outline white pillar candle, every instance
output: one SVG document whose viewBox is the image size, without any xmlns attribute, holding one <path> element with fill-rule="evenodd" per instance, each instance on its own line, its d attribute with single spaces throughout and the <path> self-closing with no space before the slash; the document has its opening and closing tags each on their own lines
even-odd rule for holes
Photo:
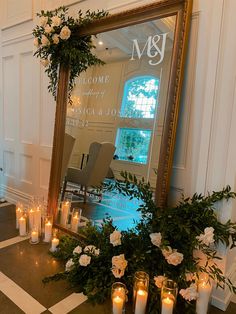
<svg viewBox="0 0 236 314">
<path fill-rule="evenodd" d="M 45 226 L 45 234 L 44 241 L 46 242 L 50 242 L 52 233 L 52 225 L 50 221 L 46 223 Z"/>
<path fill-rule="evenodd" d="M 29 228 L 31 231 L 34 225 L 34 210 L 32 209 L 30 209 L 29 214 Z"/>
<path fill-rule="evenodd" d="M 118 296 L 114 296 L 112 300 L 112 304 L 113 304 L 112 306 L 113 310 L 113 314 L 122 314 L 124 301 L 123 298 L 117 295 Z"/>
<path fill-rule="evenodd" d="M 79 217 L 78 213 L 75 213 L 72 218 L 71 225 L 71 227 L 72 231 L 76 232 L 78 231 L 78 227 L 80 220 L 80 215 Z"/>
<path fill-rule="evenodd" d="M 206 314 L 208 310 L 208 308 L 211 292 L 211 284 L 208 282 L 203 282 L 205 281 L 198 283 L 198 298 L 196 304 L 196 313 L 199 314 Z"/>
<path fill-rule="evenodd" d="M 31 242 L 34 243 L 38 242 L 39 240 L 39 236 L 38 231 L 35 230 L 31 232 Z"/>
<path fill-rule="evenodd" d="M 36 228 L 37 226 L 37 228 L 39 232 L 40 235 L 41 233 L 41 211 L 39 207 L 38 206 L 34 212 L 34 224 Z"/>
<path fill-rule="evenodd" d="M 71 203 L 68 201 L 62 203 L 61 218 L 61 224 L 64 226 L 68 225 L 67 224 L 68 215 L 70 208 Z"/>
<path fill-rule="evenodd" d="M 59 243 L 59 239 L 57 238 L 53 238 L 52 240 L 51 247 L 50 251 L 53 252 L 55 252 Z"/>
<path fill-rule="evenodd" d="M 135 314 L 145 314 L 147 301 L 148 295 L 147 291 L 139 289 L 137 292 L 136 297 L 135 310 Z"/>
<path fill-rule="evenodd" d="M 19 229 L 19 220 L 22 215 L 22 209 L 19 207 L 17 207 L 16 210 L 16 229 Z"/>
<path fill-rule="evenodd" d="M 25 236 L 26 234 L 26 221 L 25 217 L 22 216 L 19 220 L 19 235 L 21 236 Z"/>
<path fill-rule="evenodd" d="M 164 298 L 162 300 L 162 309 L 161 314 L 171 314 L 173 313 L 173 309 L 174 303 L 172 299 L 168 297 Z"/>
</svg>

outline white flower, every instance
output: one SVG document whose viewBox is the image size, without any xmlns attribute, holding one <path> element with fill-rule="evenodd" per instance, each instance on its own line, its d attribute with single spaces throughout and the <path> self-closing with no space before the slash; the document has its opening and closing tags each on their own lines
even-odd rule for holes
<svg viewBox="0 0 236 314">
<path fill-rule="evenodd" d="M 41 58 L 40 63 L 45 67 L 49 65 L 49 60 L 47 59 L 42 59 Z"/>
<path fill-rule="evenodd" d="M 44 30 L 46 31 L 44 32 L 48 34 L 54 31 L 53 27 L 51 27 L 51 26 L 47 24 L 48 25 L 46 25 Z"/>
<path fill-rule="evenodd" d="M 39 24 L 40 26 L 45 27 L 48 21 L 48 17 L 46 16 L 42 16 L 41 18 L 40 16 Z"/>
<path fill-rule="evenodd" d="M 197 289 L 197 285 L 193 283 L 186 289 L 181 289 L 179 293 L 180 293 L 180 294 L 184 299 L 189 301 L 196 300 L 198 296 Z"/>
<path fill-rule="evenodd" d="M 80 254 L 82 252 L 82 248 L 79 246 L 78 246 L 74 248 L 73 253 L 74 254 Z"/>
<path fill-rule="evenodd" d="M 124 274 L 124 272 L 126 268 L 128 263 L 125 259 L 125 258 L 124 254 L 122 254 L 118 256 L 113 256 L 112 259 L 112 271 L 113 275 L 117 278 L 121 278 Z"/>
<path fill-rule="evenodd" d="M 161 276 L 155 276 L 154 278 L 155 284 L 158 288 L 162 288 L 163 282 L 166 278 L 167 277 L 163 276 L 159 275 Z"/>
<path fill-rule="evenodd" d="M 68 260 L 65 266 L 65 270 L 68 271 L 69 271 L 73 268 L 74 264 L 74 263 L 72 259 L 72 258 Z"/>
<path fill-rule="evenodd" d="M 191 272 L 186 272 L 185 275 L 186 281 L 192 281 L 196 279 L 196 274 Z"/>
<path fill-rule="evenodd" d="M 195 238 L 202 244 L 204 244 L 208 246 L 213 243 L 214 243 L 214 228 L 212 227 L 208 227 L 204 229 L 204 234 L 201 234 Z"/>
<path fill-rule="evenodd" d="M 51 18 L 52 22 L 52 26 L 54 27 L 57 26 L 55 27 L 60 26 L 61 22 L 62 24 L 61 18 L 57 16 L 54 16 Z"/>
<path fill-rule="evenodd" d="M 178 252 L 176 251 L 178 250 L 173 250 L 171 254 L 166 257 L 166 259 L 169 265 L 170 264 L 176 266 L 182 262 L 183 258 L 183 254 Z"/>
<path fill-rule="evenodd" d="M 172 255 L 172 248 L 169 246 L 168 246 L 164 249 L 162 249 L 162 253 L 165 258 L 167 258 L 171 253 Z"/>
<path fill-rule="evenodd" d="M 50 43 L 48 39 L 45 35 L 42 35 L 41 42 L 43 47 L 44 46 L 48 46 Z"/>
<path fill-rule="evenodd" d="M 33 45 L 34 43 L 34 47 L 35 46 L 38 48 L 39 47 L 39 43 L 38 38 L 34 38 Z"/>
<path fill-rule="evenodd" d="M 54 34 L 52 37 L 53 42 L 54 44 L 58 44 L 59 42 L 59 35 L 58 34 Z"/>
<path fill-rule="evenodd" d="M 117 231 L 116 229 L 114 232 L 110 234 L 110 243 L 114 246 L 122 245 L 121 244 L 121 232 Z"/>
<path fill-rule="evenodd" d="M 158 233 L 152 233 L 149 235 L 151 239 L 152 244 L 158 247 L 160 247 L 162 238 L 162 236 L 160 232 Z"/>
<path fill-rule="evenodd" d="M 60 34 L 60 38 L 63 40 L 66 40 L 70 37 L 71 33 L 70 29 L 66 26 L 64 26 L 61 30 Z"/>
<path fill-rule="evenodd" d="M 81 266 L 85 266 L 89 265 L 91 261 L 91 257 L 85 254 L 81 255 L 79 259 L 79 263 Z"/>
<path fill-rule="evenodd" d="M 89 253 L 97 256 L 100 254 L 100 250 L 98 249 L 93 245 L 89 245 L 85 247 L 84 250 L 85 253 Z"/>
</svg>

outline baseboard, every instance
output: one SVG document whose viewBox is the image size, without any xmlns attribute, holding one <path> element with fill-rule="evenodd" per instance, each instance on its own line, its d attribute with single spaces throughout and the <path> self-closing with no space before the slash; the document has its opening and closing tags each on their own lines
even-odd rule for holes
<svg viewBox="0 0 236 314">
<path fill-rule="evenodd" d="M 6 199 L 8 203 L 9 202 L 15 204 L 18 202 L 22 202 L 24 204 L 28 204 L 31 199 L 32 201 L 32 196 L 28 194 L 24 193 L 21 191 L 14 189 L 13 188 L 2 185 L 0 187 L 0 195 Z"/>
<path fill-rule="evenodd" d="M 216 295 L 220 293 L 216 293 L 216 292 L 219 288 L 217 290 L 213 291 L 211 302 L 212 305 L 218 308 L 223 311 L 227 311 L 226 310 L 230 302 L 233 301 L 235 302 L 236 301 L 236 297 L 234 300 L 232 299 L 233 295 L 233 294 L 229 289 L 227 286 L 224 291 L 221 289 L 222 293 L 220 295 L 222 296 L 220 297 Z M 228 272 L 227 271 L 226 277 L 228 277 L 235 286 L 236 284 L 236 270 L 235 272 L 236 266 L 236 260 L 231 266 Z"/>
</svg>

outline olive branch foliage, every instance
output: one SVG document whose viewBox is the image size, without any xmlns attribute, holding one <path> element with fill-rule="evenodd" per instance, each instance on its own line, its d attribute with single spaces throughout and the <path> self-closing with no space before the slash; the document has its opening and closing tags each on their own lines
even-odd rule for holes
<svg viewBox="0 0 236 314">
<path fill-rule="evenodd" d="M 40 18 L 43 17 L 48 17 L 48 25 L 52 26 L 52 17 L 57 16 L 61 19 L 62 23 L 58 26 L 53 26 L 53 33 L 46 33 L 44 26 L 37 25 L 33 30 L 33 35 L 38 41 L 37 49 L 34 55 L 42 60 L 48 60 L 49 62 L 46 67 L 45 71 L 49 78 L 48 92 L 51 92 L 55 100 L 56 100 L 57 91 L 59 66 L 64 66 L 70 68 L 68 93 L 70 101 L 71 92 L 75 84 L 75 79 L 88 68 L 95 65 L 102 65 L 105 63 L 93 54 L 93 49 L 96 48 L 92 40 L 92 35 L 78 35 L 78 30 L 87 26 L 96 20 L 102 19 L 108 15 L 108 12 L 103 10 L 93 11 L 88 10 L 83 14 L 80 9 L 76 18 L 67 16 L 68 10 L 69 9 L 63 6 L 51 11 L 45 11 L 43 10 L 36 15 Z M 70 37 L 66 40 L 61 40 L 59 37 L 59 43 L 54 43 L 53 39 L 53 35 L 57 34 L 59 35 L 61 30 L 65 25 L 70 29 L 71 33 Z M 42 45 L 42 35 L 46 36 L 49 42 L 48 45 Z"/>
<path fill-rule="evenodd" d="M 77 239 L 67 236 L 62 236 L 58 251 L 53 255 L 65 262 L 70 258 L 75 262 L 74 267 L 69 271 L 65 271 L 43 279 L 45 283 L 54 280 L 67 279 L 79 292 L 83 292 L 92 303 L 101 303 L 110 298 L 111 286 L 116 281 L 121 281 L 125 283 L 129 292 L 129 300 L 132 300 L 133 278 L 135 272 L 139 270 L 146 271 L 150 277 L 149 295 L 147 312 L 153 314 L 161 313 L 160 289 L 155 285 L 154 276 L 163 275 L 177 282 L 179 290 L 188 288 L 190 284 L 196 280 L 200 272 L 208 273 L 209 277 L 214 281 L 216 287 L 223 288 L 227 287 L 236 294 L 236 288 L 229 278 L 225 277 L 218 263 L 222 258 L 217 251 L 218 244 L 222 243 L 225 247 L 234 248 L 236 244 L 236 224 L 229 220 L 225 223 L 220 222 L 217 216 L 216 205 L 222 201 L 228 201 L 235 198 L 235 194 L 228 185 L 220 191 L 205 195 L 195 193 L 192 197 L 183 198 L 176 207 L 157 208 L 153 198 L 153 192 L 149 183 L 138 179 L 130 173 L 121 172 L 122 180 L 116 180 L 105 187 L 107 191 L 115 191 L 127 196 L 130 200 L 136 198 L 141 201 L 138 210 L 142 217 L 136 224 L 134 228 L 122 232 L 122 244 L 114 247 L 110 244 L 109 236 L 116 228 L 110 216 L 105 218 L 101 227 L 90 224 L 82 230 L 83 237 Z M 184 257 L 182 262 L 176 266 L 168 264 L 163 255 L 161 249 L 150 242 L 150 234 L 154 232 L 160 232 L 162 236 L 162 246 L 170 246 L 182 253 Z M 78 244 L 82 247 L 92 244 L 101 250 L 99 256 L 91 255 L 91 263 L 84 268 L 78 264 L 79 254 L 73 254 L 73 250 Z M 111 271 L 111 257 L 124 253 L 128 265 L 122 278 L 116 280 Z M 175 313 L 186 313 L 190 314 L 196 312 L 196 300 L 188 301 L 178 294 Z M 206 227 L 214 227 L 214 245 L 207 246 L 197 241 L 196 237 L 203 233 Z M 196 275 L 192 281 L 187 281 L 185 273 L 191 273 Z M 201 252 L 205 257 L 203 264 L 199 255 L 195 256 L 194 252 Z"/>
</svg>

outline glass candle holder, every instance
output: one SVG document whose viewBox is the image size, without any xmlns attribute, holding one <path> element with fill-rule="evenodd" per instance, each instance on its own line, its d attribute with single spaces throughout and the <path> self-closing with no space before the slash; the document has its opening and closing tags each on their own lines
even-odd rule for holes
<svg viewBox="0 0 236 314">
<path fill-rule="evenodd" d="M 64 226 L 66 227 L 68 223 L 68 219 L 70 211 L 71 206 L 71 202 L 70 200 L 66 200 L 61 203 L 61 216 L 60 220 L 61 219 L 60 223 Z"/>
<path fill-rule="evenodd" d="M 43 223 L 42 230 L 43 240 L 44 242 L 48 242 L 48 244 L 51 240 L 52 236 L 53 217 L 52 215 L 44 215 L 43 218 Z"/>
<path fill-rule="evenodd" d="M 21 216 L 18 221 L 19 227 L 19 235 L 23 237 L 27 236 L 28 234 L 28 219 L 27 212 L 23 211 Z"/>
<path fill-rule="evenodd" d="M 205 273 L 201 273 L 199 276 L 198 283 L 197 281 L 198 291 L 198 296 L 196 304 L 196 313 L 199 314 L 206 314 L 208 310 L 209 303 L 212 289 L 212 286 L 209 277 L 209 275 Z"/>
<path fill-rule="evenodd" d="M 133 296 L 133 305 L 134 313 L 137 314 L 145 314 L 146 310 L 147 301 L 148 297 L 149 281 L 149 275 L 143 271 L 140 271 L 136 272 L 134 277 Z"/>
<path fill-rule="evenodd" d="M 39 234 L 40 235 L 41 235 L 42 229 L 42 218 L 43 214 L 42 211 L 42 207 L 40 206 L 35 206 L 37 207 L 33 207 L 34 213 L 34 226 L 37 227 Z"/>
<path fill-rule="evenodd" d="M 177 288 L 177 283 L 170 279 L 167 279 L 163 281 L 162 290 L 161 288 L 161 293 L 162 309 L 161 314 L 172 314 L 173 312 L 176 301 L 178 289 Z"/>
<path fill-rule="evenodd" d="M 18 202 L 16 205 L 16 229 L 19 229 L 19 220 L 23 214 L 24 212 L 24 208 L 23 204 Z"/>
<path fill-rule="evenodd" d="M 82 213 L 82 209 L 78 208 L 73 208 L 73 210 L 71 220 L 71 229 L 73 232 L 77 232 L 78 231 L 78 227 L 80 222 Z"/>
<path fill-rule="evenodd" d="M 124 313 L 125 309 L 126 295 L 126 287 L 123 283 L 119 282 L 115 282 L 112 286 L 111 296 L 112 304 L 112 313 L 115 314 L 120 314 Z"/>
<path fill-rule="evenodd" d="M 28 209 L 28 213 L 29 227 L 29 231 L 31 231 L 35 225 L 34 222 L 35 211 L 34 207 L 31 207 L 31 205 Z"/>
<path fill-rule="evenodd" d="M 31 230 L 30 233 L 30 242 L 31 244 L 35 244 L 39 243 L 39 236 L 38 227 L 34 225 Z"/>
</svg>

